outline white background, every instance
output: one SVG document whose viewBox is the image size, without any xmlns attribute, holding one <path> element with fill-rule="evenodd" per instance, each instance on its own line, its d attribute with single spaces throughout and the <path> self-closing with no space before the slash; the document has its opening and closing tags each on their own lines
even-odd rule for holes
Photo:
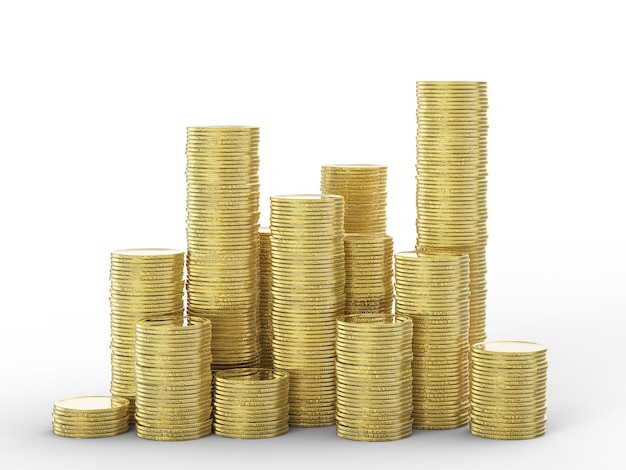
<svg viewBox="0 0 626 470">
<path fill-rule="evenodd" d="M 612 467 L 624 460 L 619 447 L 624 441 L 624 352 L 621 345 L 625 322 L 624 188 L 626 75 L 622 69 L 626 35 L 618 2 L 322 1 L 150 1 L 30 1 L 0 2 L 0 198 L 2 210 L 1 309 L 2 314 L 0 463 L 23 467 L 74 468 L 140 465 L 155 468 L 214 468 L 218 465 L 288 468 L 340 465 L 379 468 L 384 466 L 489 468 Z M 112 249 L 153 245 L 185 249 L 185 127 L 193 125 L 239 124 L 261 126 L 261 221 L 267 223 L 270 194 L 319 191 L 321 164 L 349 162 L 385 163 L 389 166 L 388 229 L 397 251 L 413 249 L 415 237 L 415 80 L 486 80 L 489 88 L 489 153 L 488 338 L 539 341 L 549 346 L 548 433 L 540 439 L 515 442 L 493 441 L 470 436 L 467 427 L 454 431 L 414 433 L 409 439 L 391 443 L 355 443 L 335 437 L 334 428 L 294 429 L 282 438 L 260 441 L 237 441 L 214 436 L 183 443 L 154 443 L 128 435 L 92 441 L 64 439 L 51 434 L 52 403 L 67 396 L 108 393 L 110 374 L 109 353 L 108 266 Z"/>
</svg>

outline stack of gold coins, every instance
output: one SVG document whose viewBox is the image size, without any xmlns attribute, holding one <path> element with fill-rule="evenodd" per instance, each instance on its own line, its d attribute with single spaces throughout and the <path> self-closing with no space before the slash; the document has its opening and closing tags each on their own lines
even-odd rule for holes
<svg viewBox="0 0 626 470">
<path fill-rule="evenodd" d="M 137 386 L 135 420 L 137 436 L 146 439 L 172 441 L 187 440 L 200 438 L 212 432 L 211 321 L 205 318 L 191 316 L 183 318 L 175 317 L 149 318 L 136 321 L 136 374 Z"/>
<path fill-rule="evenodd" d="M 340 437 L 353 440 L 372 441 L 387 441 L 400 439 L 409 436 L 412 432 L 412 335 L 413 329 L 411 317 L 378 314 L 380 315 L 346 315 L 344 319 L 337 321 L 336 365 L 337 387 L 336 433 Z"/>
<path fill-rule="evenodd" d="M 259 282 L 260 287 L 259 298 L 260 345 L 260 361 L 259 366 L 262 368 L 272 368 L 272 354 L 271 343 L 272 339 L 271 316 L 271 256 L 270 233 L 269 227 L 261 227 L 259 230 L 260 273 Z"/>
<path fill-rule="evenodd" d="M 338 195 L 291 195 L 271 197 L 270 225 L 271 229 L 272 297 L 272 347 L 274 368 L 288 371 L 290 375 L 290 425 L 305 427 L 332 426 L 335 422 L 335 322 L 337 317 L 343 314 L 345 305 L 345 266 L 343 220 L 343 198 Z"/>
<path fill-rule="evenodd" d="M 386 190 L 387 166 L 372 164 L 336 164 L 338 165 L 322 165 L 321 193 L 339 195 L 344 196 L 345 212 L 344 224 L 346 233 L 386 234 L 386 206 L 387 194 Z"/>
<path fill-rule="evenodd" d="M 391 314 L 393 299 L 393 240 L 391 236 L 380 234 L 346 234 L 344 238 L 345 249 L 346 295 L 345 314 L 371 313 L 376 314 Z"/>
<path fill-rule="evenodd" d="M 109 437 L 124 433 L 128 430 L 129 422 L 129 400 L 124 398 L 104 396 L 84 396 L 60 400 L 54 404 L 53 413 L 53 432 L 58 436 L 77 438 L 94 438 Z"/>
<path fill-rule="evenodd" d="M 190 313 L 208 318 L 212 321 L 213 335 L 212 342 L 215 370 L 257 365 L 259 360 L 259 320 L 258 316 L 259 266 L 259 160 L 258 155 L 259 129 L 251 127 L 188 127 L 187 132 L 187 166 L 186 170 L 187 188 L 187 306 Z"/>
<path fill-rule="evenodd" d="M 470 370 L 471 388 L 470 411 L 470 432 L 477 436 L 495 439 L 529 439 L 544 435 L 546 430 L 546 419 L 547 348 L 541 344 L 519 341 L 490 341 L 474 344 L 471 349 L 471 366 Z"/>
<path fill-rule="evenodd" d="M 243 368 L 216 372 L 215 376 L 214 423 L 215 433 L 221 436 L 242 439 L 255 439 L 275 437 L 287 433 L 289 426 L 289 374 L 286 372 L 263 368 Z"/>
<path fill-rule="evenodd" d="M 130 414 L 132 422 L 134 414 L 135 380 L 135 321 L 141 318 L 168 315 L 178 315 L 182 317 L 184 308 L 183 298 L 184 294 L 184 254 L 183 250 L 154 248 L 140 248 L 119 250 L 111 253 L 110 278 L 111 341 L 111 360 L 112 366 L 111 393 L 115 396 L 128 398 L 130 402 Z"/>
<path fill-rule="evenodd" d="M 483 82 L 417 82 L 417 193 L 417 248 L 429 250 L 453 250 L 466 253 L 470 256 L 470 344 L 484 340 L 486 336 L 485 326 L 486 308 L 486 260 L 485 251 L 487 240 L 487 107 L 487 84 Z"/>
<path fill-rule="evenodd" d="M 467 255 L 451 253 L 400 252 L 396 254 L 396 314 L 411 316 L 414 325 L 413 342 L 413 427 L 420 429 L 448 429 L 460 427 L 468 422 L 469 402 L 468 360 L 469 352 L 468 332 L 469 324 L 469 260 Z"/>
</svg>

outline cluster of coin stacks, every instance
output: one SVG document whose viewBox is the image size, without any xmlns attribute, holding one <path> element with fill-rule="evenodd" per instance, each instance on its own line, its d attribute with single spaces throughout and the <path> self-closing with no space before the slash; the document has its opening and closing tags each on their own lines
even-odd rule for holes
<svg viewBox="0 0 626 470">
<path fill-rule="evenodd" d="M 209 318 L 212 322 L 214 369 L 224 369 L 257 365 L 259 360 L 259 329 L 258 306 L 259 274 L 259 159 L 258 155 L 259 129 L 251 127 L 188 127 L 186 151 L 187 159 L 186 177 L 187 183 L 187 305 L 189 313 Z"/>
<path fill-rule="evenodd" d="M 487 107 L 487 84 L 483 82 L 417 82 L 417 193 L 417 248 L 432 250 L 454 250 L 467 253 L 470 258 L 470 344 L 485 340 L 486 293 L 487 193 Z"/>
<path fill-rule="evenodd" d="M 547 348 L 541 344 L 519 341 L 490 341 L 478 343 L 472 346 L 470 374 L 471 386 L 470 413 L 470 432 L 477 436 L 495 439 L 529 439 L 545 435 L 546 423 Z"/>
<path fill-rule="evenodd" d="M 270 228 L 272 287 L 272 347 L 274 368 L 287 371 L 290 375 L 290 425 L 304 427 L 332 426 L 335 422 L 335 321 L 345 310 L 345 266 L 343 221 L 344 205 L 342 196 L 316 194 L 276 196 L 270 197 Z"/>
<path fill-rule="evenodd" d="M 344 238 L 345 249 L 346 295 L 345 314 L 372 313 L 391 314 L 393 299 L 393 238 L 383 234 L 346 234 Z"/>
<path fill-rule="evenodd" d="M 262 227 L 259 229 L 260 251 L 260 275 L 259 310 L 260 332 L 260 361 L 259 366 L 263 368 L 272 368 L 272 347 L 271 343 L 272 339 L 271 318 L 271 257 L 270 234 L 269 227 Z"/>
<path fill-rule="evenodd" d="M 212 428 L 211 321 L 205 318 L 191 316 L 183 318 L 173 317 L 139 319 L 136 324 L 136 374 L 137 386 L 135 420 L 137 436 L 151 440 L 174 441 L 196 439 L 211 434 Z"/>
<path fill-rule="evenodd" d="M 401 252 L 396 254 L 395 262 L 396 276 L 396 314 L 410 316 L 413 321 L 413 427 L 421 429 L 448 429 L 460 427 L 468 422 L 469 402 L 469 343 L 468 339 L 469 319 L 469 260 L 466 254 L 448 253 Z"/>
<path fill-rule="evenodd" d="M 85 396 L 63 399 L 55 403 L 53 409 L 53 432 L 59 436 L 75 438 L 97 438 L 114 436 L 126 432 L 129 426 L 129 400 L 124 398 L 101 396 Z"/>
<path fill-rule="evenodd" d="M 226 437 L 242 439 L 255 439 L 275 437 L 287 433 L 289 428 L 289 374 L 286 372 L 263 368 L 243 368 L 215 372 L 214 426 L 215 434 Z"/>
<path fill-rule="evenodd" d="M 413 328 L 411 318 L 406 316 L 380 315 L 364 315 L 348 315 L 337 321 L 336 365 L 337 385 L 336 433 L 340 437 L 353 440 L 372 441 L 387 441 L 401 439 L 412 434 L 412 340 Z"/>
<path fill-rule="evenodd" d="M 110 274 L 111 343 L 111 363 L 112 367 L 111 392 L 114 396 L 129 398 L 130 402 L 130 420 L 134 420 L 135 378 L 135 321 L 141 318 L 168 315 L 178 315 L 182 318 L 184 307 L 184 251 L 174 249 L 140 248 L 114 251 L 111 255 Z"/>
<path fill-rule="evenodd" d="M 340 195 L 344 197 L 345 210 L 344 227 L 346 233 L 386 234 L 386 206 L 387 194 L 386 190 L 387 170 L 386 166 L 374 164 L 338 164 L 322 166 L 321 192 L 325 194 Z"/>
</svg>

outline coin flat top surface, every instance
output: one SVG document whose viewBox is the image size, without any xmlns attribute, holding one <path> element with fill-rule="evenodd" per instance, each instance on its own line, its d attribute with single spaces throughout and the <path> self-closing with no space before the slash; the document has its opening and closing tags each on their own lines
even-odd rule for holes
<svg viewBox="0 0 626 470">
<path fill-rule="evenodd" d="M 545 351 L 547 348 L 543 345 L 538 343 L 512 340 L 503 340 L 501 341 L 493 341 L 485 342 L 484 345 L 483 350 L 491 352 L 516 353 L 532 353 Z"/>
<path fill-rule="evenodd" d="M 105 396 L 82 396 L 80 397 L 75 397 L 63 399 L 56 402 L 55 406 L 60 408 L 74 410 L 103 410 L 122 407 L 124 403 L 125 399 L 117 397 Z"/>
<path fill-rule="evenodd" d="M 117 255 L 130 256 L 156 256 L 184 254 L 184 251 L 175 249 L 167 248 L 132 248 L 130 249 L 124 249 L 113 251 L 113 254 Z"/>
</svg>

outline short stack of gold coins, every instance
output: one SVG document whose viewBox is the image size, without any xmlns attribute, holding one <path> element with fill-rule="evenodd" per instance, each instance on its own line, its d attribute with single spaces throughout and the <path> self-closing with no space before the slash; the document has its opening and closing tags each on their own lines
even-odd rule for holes
<svg viewBox="0 0 626 470">
<path fill-rule="evenodd" d="M 413 321 L 413 427 L 420 429 L 450 429 L 460 427 L 468 422 L 469 400 L 468 358 L 469 354 L 468 330 L 469 326 L 469 260 L 467 255 L 455 253 L 400 252 L 396 254 L 395 262 L 396 276 L 396 314 L 410 316 Z"/>
<path fill-rule="evenodd" d="M 332 426 L 335 422 L 335 320 L 344 313 L 345 301 L 345 265 L 343 220 L 344 208 L 342 196 L 314 194 L 274 196 L 270 198 L 271 257 L 272 267 L 272 347 L 274 368 L 287 371 L 290 375 L 290 425 L 304 427 Z"/>
<path fill-rule="evenodd" d="M 386 190 L 387 172 L 387 166 L 375 164 L 337 164 L 322 166 L 321 193 L 339 195 L 344 197 L 345 210 L 344 227 L 346 233 L 386 234 L 386 208 L 387 194 Z"/>
<path fill-rule="evenodd" d="M 345 314 L 372 313 L 391 314 L 393 301 L 393 238 L 383 234 L 345 234 L 344 241 L 345 250 L 346 294 Z"/>
<path fill-rule="evenodd" d="M 214 425 L 215 434 L 226 437 L 242 439 L 255 439 L 275 437 L 287 433 L 289 428 L 289 376 L 287 372 L 263 368 L 242 368 L 215 372 Z"/>
<path fill-rule="evenodd" d="M 259 230 L 259 237 L 260 269 L 259 284 L 260 288 L 259 295 L 260 351 L 260 360 L 259 367 L 264 368 L 272 368 L 272 338 L 271 315 L 271 255 L 270 232 L 269 227 L 261 227 Z"/>
<path fill-rule="evenodd" d="M 453 250 L 466 253 L 470 256 L 470 344 L 486 340 L 486 294 L 487 192 L 487 107 L 487 84 L 483 82 L 417 82 L 416 88 L 418 105 L 417 112 L 417 248 L 427 250 Z"/>
<path fill-rule="evenodd" d="M 174 316 L 158 318 L 148 318 L 136 321 L 136 374 L 137 386 L 135 419 L 137 436 L 145 439 L 171 441 L 197 439 L 212 433 L 212 424 L 211 321 L 205 318 L 190 316 L 184 318 Z"/>
<path fill-rule="evenodd" d="M 337 390 L 336 432 L 339 437 L 353 440 L 372 441 L 387 441 L 401 439 L 412 434 L 412 339 L 413 329 L 411 317 L 379 314 L 375 315 L 362 315 L 348 315 L 337 321 L 337 359 L 336 364 Z"/>
<path fill-rule="evenodd" d="M 139 318 L 169 315 L 178 315 L 182 317 L 184 308 L 184 282 L 183 278 L 184 266 L 184 251 L 165 248 L 139 248 L 119 250 L 111 253 L 110 270 L 110 284 L 111 358 L 112 373 L 111 380 L 111 393 L 115 396 L 128 398 L 130 402 L 130 420 L 134 420 L 135 378 L 135 323 Z"/>
<path fill-rule="evenodd" d="M 64 399 L 56 402 L 53 408 L 53 432 L 59 436 L 75 438 L 98 438 L 114 436 L 126 432 L 129 426 L 129 400 L 124 398 L 104 396 L 84 396 Z"/>
<path fill-rule="evenodd" d="M 259 127 L 187 127 L 186 166 L 187 194 L 187 305 L 189 313 L 209 318 L 212 322 L 213 334 L 212 342 L 215 370 L 258 365 L 259 358 L 258 292 L 259 288 L 259 159 L 258 155 Z"/>
<path fill-rule="evenodd" d="M 547 348 L 540 344 L 521 341 L 489 341 L 475 344 L 471 349 L 471 362 L 470 375 L 471 383 L 470 432 L 474 435 L 487 438 L 512 440 L 536 438 L 545 434 L 547 405 L 546 398 L 547 374 Z"/>
</svg>

